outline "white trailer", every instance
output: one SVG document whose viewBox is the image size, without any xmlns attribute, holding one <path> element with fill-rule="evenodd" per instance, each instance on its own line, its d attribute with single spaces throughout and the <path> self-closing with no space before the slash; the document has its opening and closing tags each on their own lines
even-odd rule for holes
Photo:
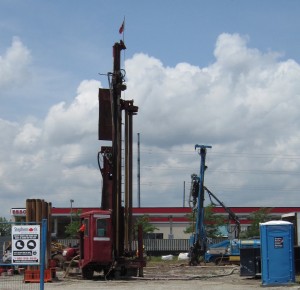
<svg viewBox="0 0 300 290">
<path fill-rule="evenodd" d="M 300 246 L 300 212 L 293 212 L 291 213 L 283 214 L 281 217 L 282 220 L 287 221 L 293 223 L 294 227 L 294 245 L 296 246 Z"/>
</svg>

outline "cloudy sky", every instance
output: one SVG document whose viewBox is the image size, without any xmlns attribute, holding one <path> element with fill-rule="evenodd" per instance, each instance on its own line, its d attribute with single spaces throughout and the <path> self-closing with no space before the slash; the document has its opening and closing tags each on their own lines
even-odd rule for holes
<svg viewBox="0 0 300 290">
<path fill-rule="evenodd" d="M 101 75 L 112 71 L 112 45 L 122 37 L 118 31 L 125 15 L 125 41 L 127 49 L 122 56 L 122 65 L 126 70 L 127 89 L 123 99 L 133 99 L 140 112 L 134 118 L 134 207 L 137 203 L 136 161 L 137 157 L 137 132 L 141 138 L 141 206 L 188 206 L 191 173 L 199 173 L 200 157 L 194 149 L 195 144 L 205 144 L 213 146 L 207 153 L 206 186 L 228 206 L 300 206 L 299 190 L 300 138 L 300 47 L 299 18 L 300 2 L 295 0 L 255 0 L 251 1 L 229 0 L 187 0 L 117 1 L 91 0 L 87 1 L 31 0 L 1 0 L 0 5 L 0 193 L 0 216 L 8 216 L 11 207 L 24 207 L 27 198 L 42 198 L 56 207 L 68 207 L 72 198 L 76 207 L 101 205 L 101 177 L 97 164 L 97 153 L 101 145 L 97 138 L 98 112 L 98 87 L 108 87 L 107 77 Z"/>
</svg>

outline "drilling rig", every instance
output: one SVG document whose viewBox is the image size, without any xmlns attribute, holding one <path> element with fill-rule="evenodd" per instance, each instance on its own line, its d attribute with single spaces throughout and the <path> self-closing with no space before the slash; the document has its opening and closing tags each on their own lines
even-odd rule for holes
<svg viewBox="0 0 300 290">
<path fill-rule="evenodd" d="M 212 148 L 211 146 L 195 144 L 195 148 L 200 156 L 200 169 L 199 178 L 196 174 L 192 174 L 191 179 L 191 200 L 194 214 L 196 215 L 194 232 L 190 238 L 190 244 L 189 263 L 191 266 L 195 266 L 199 264 L 201 255 L 203 257 L 205 262 L 215 262 L 216 264 L 225 263 L 239 263 L 240 259 L 240 248 L 260 248 L 260 240 L 257 239 L 239 240 L 240 228 L 240 222 L 238 216 L 211 192 L 204 184 L 204 174 L 207 167 L 205 163 L 206 157 L 206 152 L 208 148 Z M 235 223 L 234 234 L 234 238 L 229 240 L 225 240 L 219 243 L 208 245 L 206 235 L 204 215 L 204 203 L 205 193 L 206 191 L 213 205 L 213 200 L 219 204 L 228 214 L 230 219 Z"/>
<path fill-rule="evenodd" d="M 137 114 L 139 108 L 134 105 L 133 100 L 125 100 L 121 99 L 122 92 L 126 90 L 125 77 L 125 71 L 121 69 L 120 61 L 121 57 L 121 52 L 127 48 L 122 40 L 114 44 L 113 49 L 113 72 L 107 74 L 109 83 L 109 89 L 99 88 L 99 113 L 98 140 L 111 141 L 111 146 L 102 146 L 98 154 L 98 163 L 102 177 L 102 192 L 101 209 L 81 214 L 82 230 L 80 233 L 80 256 L 79 263 L 83 278 L 88 279 L 92 279 L 95 272 L 101 272 L 103 271 L 105 278 L 120 278 L 128 276 L 143 276 L 143 269 L 146 265 L 143 255 L 142 232 L 140 227 L 138 237 L 138 256 L 136 249 L 133 249 L 133 236 L 132 197 L 132 148 L 133 116 Z M 124 149 L 122 145 L 122 137 L 124 134 Z M 124 193 L 121 185 L 124 184 Z M 122 160 L 124 160 L 124 170 L 123 167 Z M 124 181 L 122 180 L 123 176 L 124 171 Z M 123 129 L 123 121 L 125 125 Z"/>
<path fill-rule="evenodd" d="M 195 150 L 199 149 L 198 150 L 200 157 L 200 172 L 198 178 L 196 175 L 192 176 L 192 189 L 193 207 L 193 211 L 196 215 L 195 230 L 193 234 L 190 238 L 190 243 L 191 245 L 189 257 L 190 259 L 189 264 L 194 266 L 199 264 L 200 256 L 203 256 L 206 251 L 207 244 L 206 241 L 206 235 L 204 221 L 204 175 L 206 168 L 205 162 L 206 156 L 206 152 L 207 148 L 211 148 L 212 147 L 207 145 L 203 145 L 195 144 Z"/>
</svg>

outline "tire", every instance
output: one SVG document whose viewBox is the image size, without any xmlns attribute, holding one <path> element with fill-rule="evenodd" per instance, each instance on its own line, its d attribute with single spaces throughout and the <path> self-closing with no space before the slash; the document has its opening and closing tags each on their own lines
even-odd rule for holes
<svg viewBox="0 0 300 290">
<path fill-rule="evenodd" d="M 84 279 L 88 280 L 92 280 L 94 275 L 94 269 L 90 267 L 84 267 L 82 270 L 82 275 Z"/>
<path fill-rule="evenodd" d="M 117 269 L 119 270 L 115 270 L 114 273 L 114 279 L 117 280 L 121 279 L 121 270 Z"/>
<path fill-rule="evenodd" d="M 127 276 L 128 277 L 137 277 L 138 275 L 138 268 L 131 268 L 127 269 L 126 277 Z"/>
<path fill-rule="evenodd" d="M 103 271 L 105 280 L 110 280 L 114 278 L 114 271 L 115 270 L 111 269 L 111 267 L 105 267 Z"/>
</svg>

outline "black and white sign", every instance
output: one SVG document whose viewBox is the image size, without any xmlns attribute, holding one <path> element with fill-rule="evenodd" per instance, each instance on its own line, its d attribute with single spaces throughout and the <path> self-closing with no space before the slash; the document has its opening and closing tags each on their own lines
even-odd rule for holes
<svg viewBox="0 0 300 290">
<path fill-rule="evenodd" d="M 12 226 L 12 264 L 25 264 L 36 265 L 40 264 L 40 225 L 25 225 L 19 226 Z"/>
<path fill-rule="evenodd" d="M 284 241 L 283 237 L 275 237 L 274 240 L 274 248 L 283 248 L 283 241 Z"/>
</svg>

